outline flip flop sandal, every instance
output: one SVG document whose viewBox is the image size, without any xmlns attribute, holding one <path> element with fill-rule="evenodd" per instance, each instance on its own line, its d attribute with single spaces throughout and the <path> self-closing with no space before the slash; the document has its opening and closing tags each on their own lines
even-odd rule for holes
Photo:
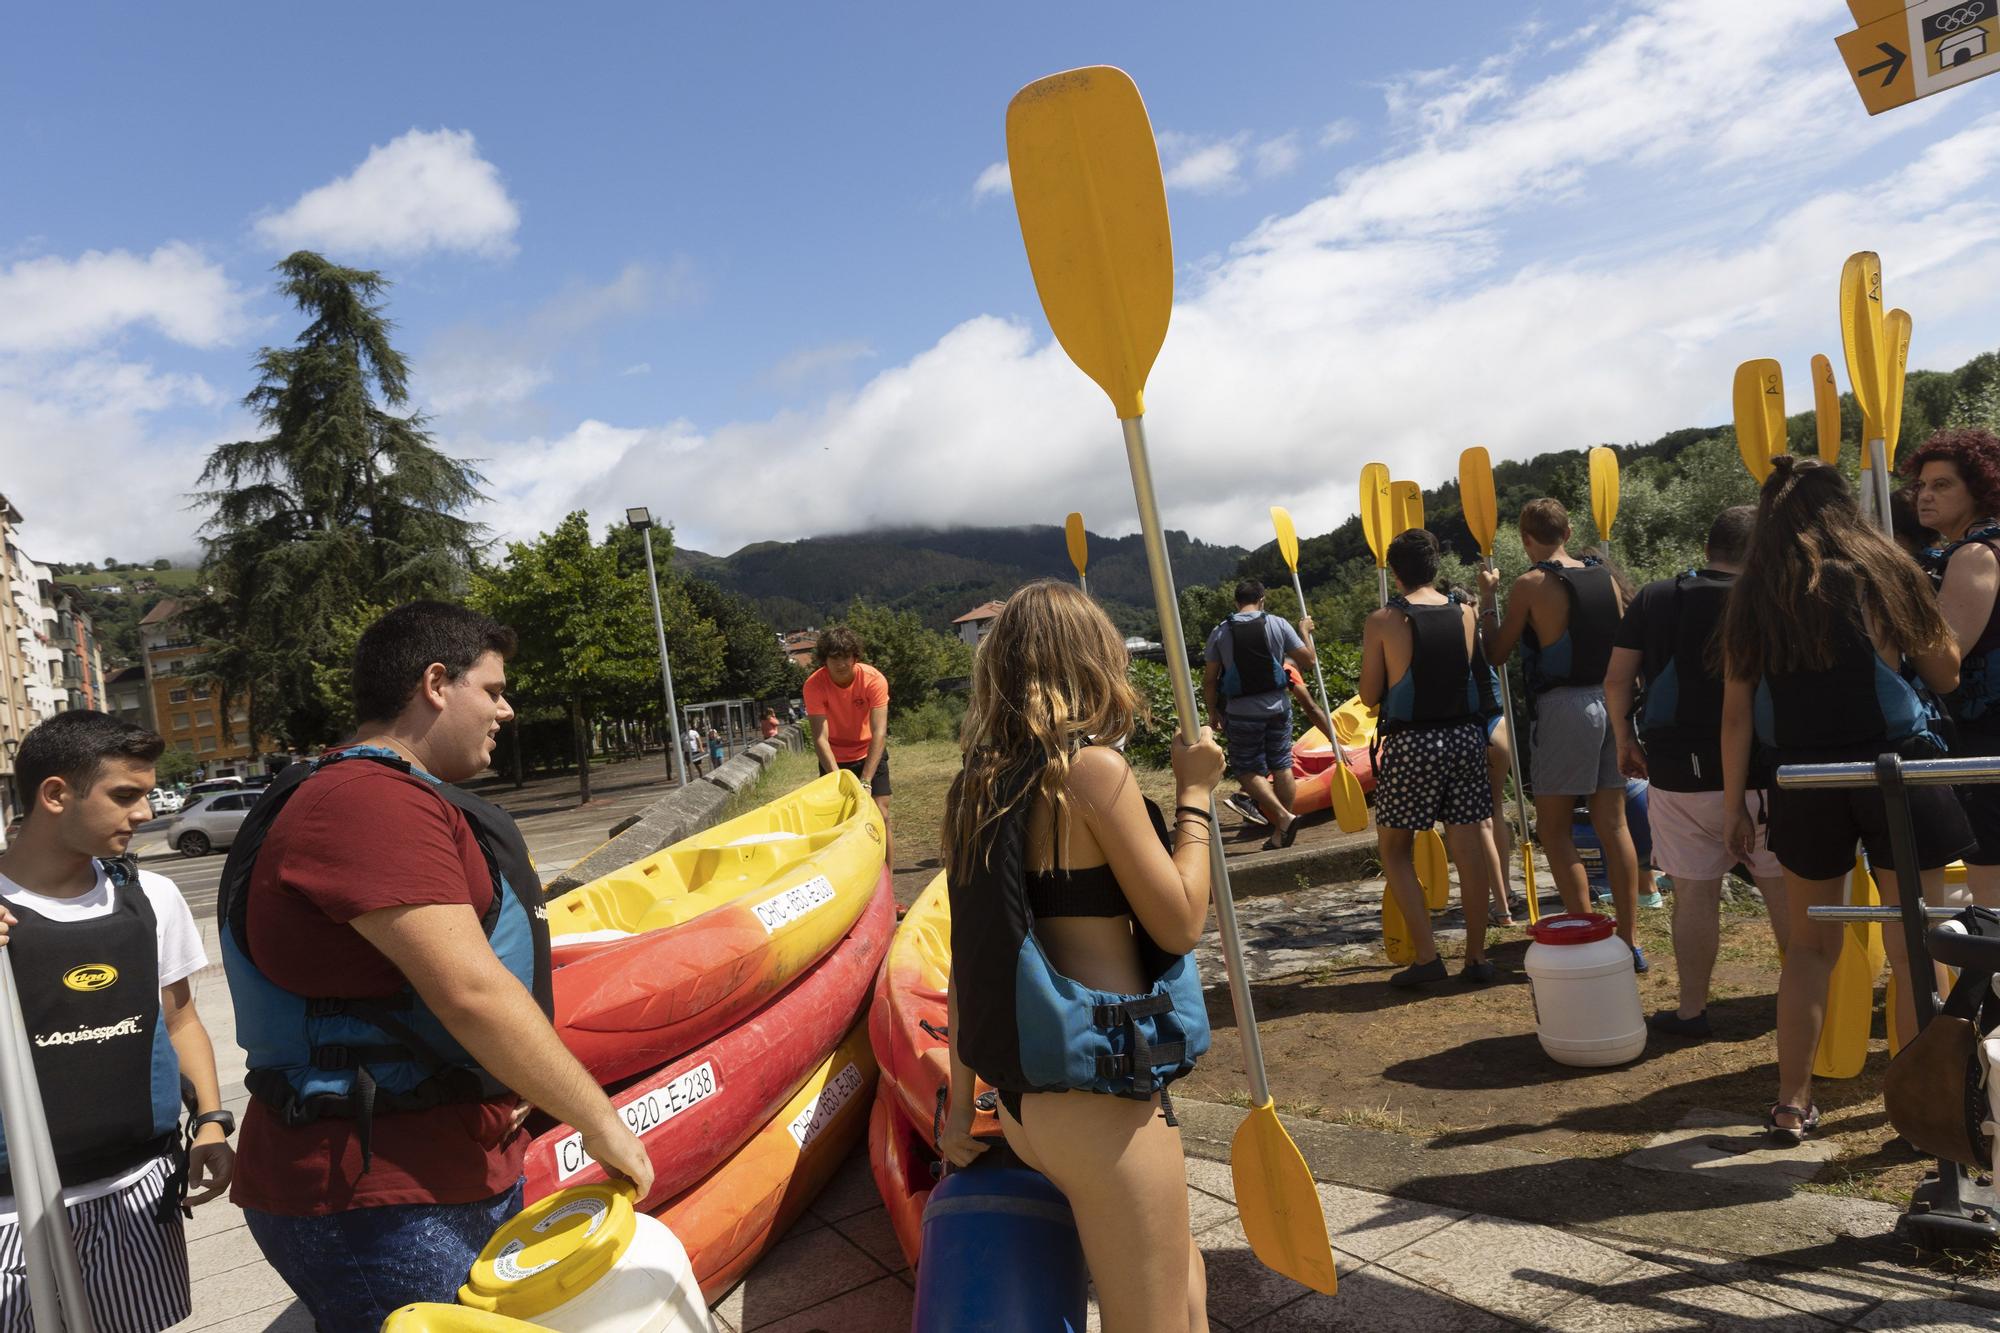
<svg viewBox="0 0 2000 1333">
<path fill-rule="evenodd" d="M 1805 1110 L 1791 1104 L 1774 1103 L 1767 1112 L 1765 1127 L 1766 1134 L 1778 1143 L 1797 1146 L 1803 1143 L 1807 1136 L 1818 1129 L 1821 1119 L 1820 1109 L 1814 1105 Z M 1795 1116 L 1801 1122 L 1796 1126 L 1786 1126 L 1778 1124 L 1777 1117 L 1781 1114 Z"/>
</svg>

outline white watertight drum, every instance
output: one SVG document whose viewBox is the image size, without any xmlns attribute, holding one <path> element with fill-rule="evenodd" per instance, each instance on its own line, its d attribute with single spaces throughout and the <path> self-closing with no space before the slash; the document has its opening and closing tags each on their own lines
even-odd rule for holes
<svg viewBox="0 0 2000 1333">
<path fill-rule="evenodd" d="M 459 1306 L 514 1318 L 557 1333 L 713 1333 L 713 1326 L 683 1245 L 663 1223 L 634 1211 L 629 1186 L 602 1184 L 565 1189 L 529 1207 L 495 1233 L 482 1250 L 459 1294 Z"/>
<path fill-rule="evenodd" d="M 1636 1058 L 1645 1048 L 1647 1031 L 1630 948 L 1616 936 L 1612 919 L 1595 913 L 1550 915 L 1528 928 L 1533 940 L 1523 964 L 1531 982 L 1538 1037 L 1547 1055 L 1561 1063 L 1577 1066 L 1603 1066 L 1620 1064 Z"/>
</svg>

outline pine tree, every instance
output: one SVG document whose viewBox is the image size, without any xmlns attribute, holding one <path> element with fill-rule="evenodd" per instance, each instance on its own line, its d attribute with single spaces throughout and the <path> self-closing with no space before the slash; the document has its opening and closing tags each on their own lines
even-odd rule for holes
<svg viewBox="0 0 2000 1333">
<path fill-rule="evenodd" d="M 408 365 L 392 344 L 382 299 L 390 283 L 378 272 L 343 267 L 305 250 L 278 263 L 279 290 L 311 319 L 293 345 L 260 351 L 257 384 L 244 398 L 269 434 L 217 446 L 209 455 L 195 499 L 211 511 L 204 528 L 203 581 L 211 591 L 192 611 L 195 627 L 210 647 L 204 671 L 230 697 L 249 696 L 251 735 L 304 747 L 332 739 L 337 720 L 315 686 L 314 667 L 337 645 L 340 623 L 363 605 L 463 593 L 470 561 L 482 545 L 482 527 L 460 515 L 480 497 L 478 472 L 435 448 L 421 412 L 394 412 L 408 403 Z"/>
</svg>

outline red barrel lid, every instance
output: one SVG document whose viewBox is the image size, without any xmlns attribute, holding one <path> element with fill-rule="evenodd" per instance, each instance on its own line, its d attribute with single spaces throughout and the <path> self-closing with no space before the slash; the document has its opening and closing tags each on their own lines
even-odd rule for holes
<svg viewBox="0 0 2000 1333">
<path fill-rule="evenodd" d="M 1544 917 L 1538 922 L 1528 925 L 1528 932 L 1537 943 L 1552 945 L 1578 945 L 1606 939 L 1615 934 L 1615 923 L 1612 918 L 1599 913 L 1563 913 Z"/>
</svg>

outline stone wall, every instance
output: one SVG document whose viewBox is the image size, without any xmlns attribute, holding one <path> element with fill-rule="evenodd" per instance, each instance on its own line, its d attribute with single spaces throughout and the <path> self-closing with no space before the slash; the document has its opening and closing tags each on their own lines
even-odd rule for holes
<svg viewBox="0 0 2000 1333">
<path fill-rule="evenodd" d="M 685 788 L 676 788 L 635 815 L 621 821 L 608 831 L 609 839 L 546 885 L 547 896 L 556 897 L 718 823 L 732 796 L 756 783 L 766 765 L 781 751 L 806 749 L 810 744 L 802 723 L 785 726 L 770 740 L 758 742 Z"/>
</svg>

